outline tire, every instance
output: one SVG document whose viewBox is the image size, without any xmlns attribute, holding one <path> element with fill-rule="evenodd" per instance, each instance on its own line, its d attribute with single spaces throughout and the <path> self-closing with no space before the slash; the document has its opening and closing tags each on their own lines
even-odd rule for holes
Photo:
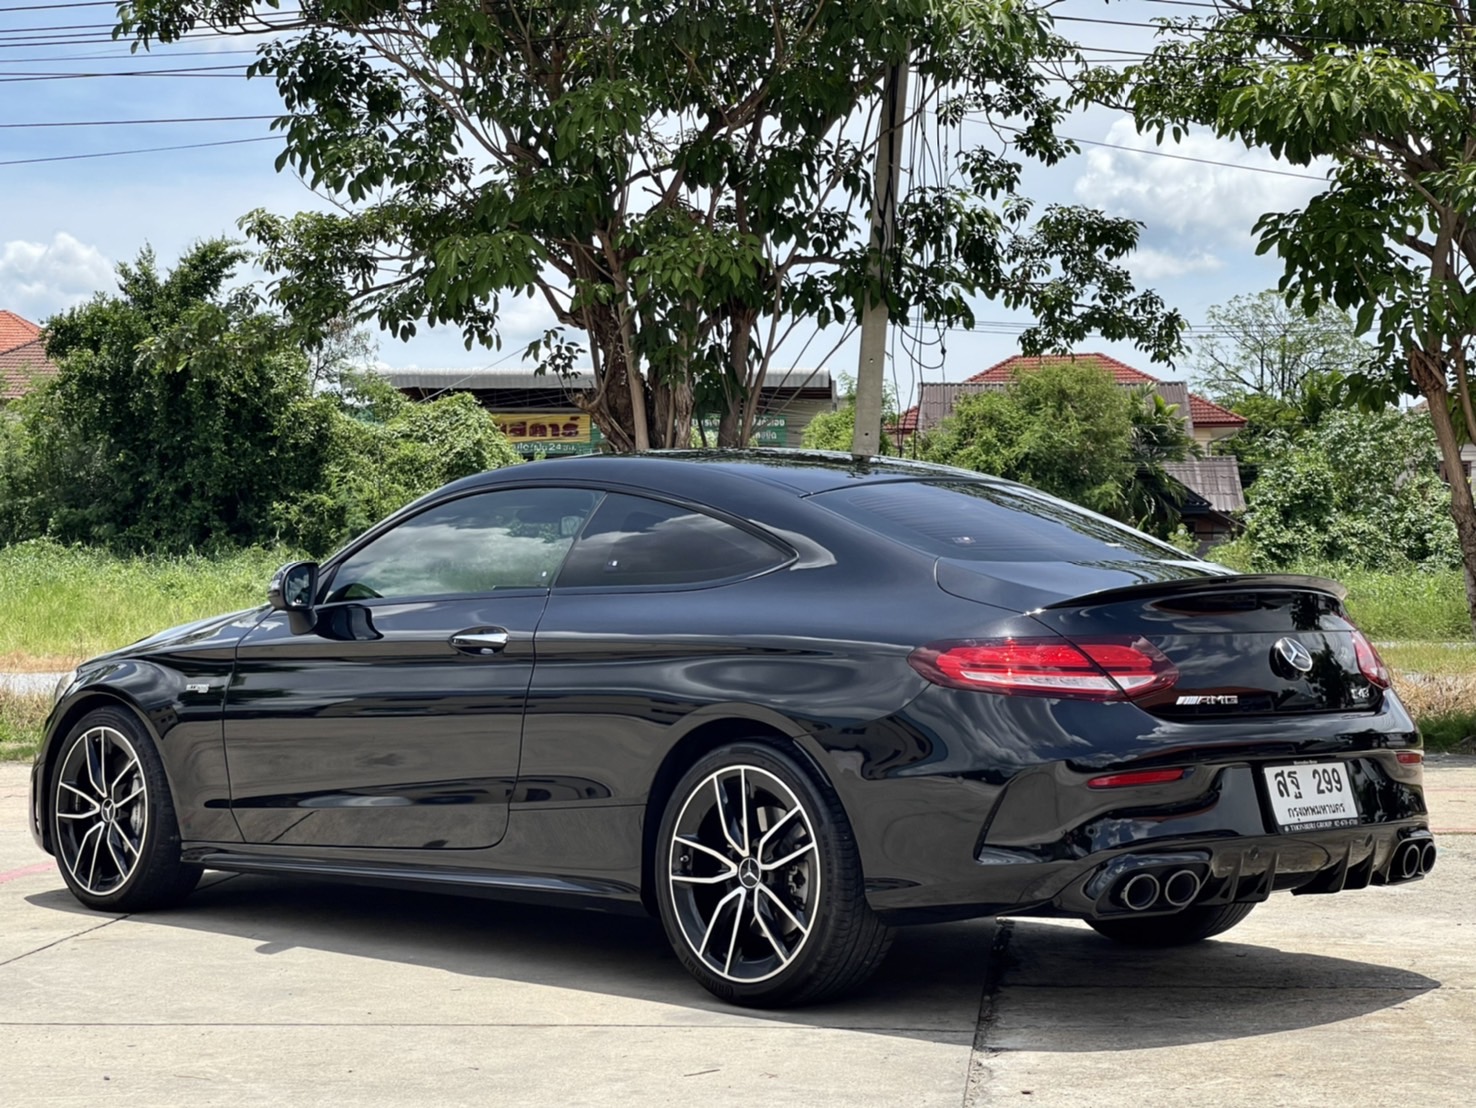
<svg viewBox="0 0 1476 1108">
<path fill-rule="evenodd" d="M 62 744 L 49 792 L 52 841 L 61 873 L 71 893 L 84 905 L 95 910 L 128 913 L 175 905 L 194 888 L 203 869 L 182 862 L 177 818 L 161 759 L 143 725 L 123 708 L 107 707 L 89 713 L 73 727 Z"/>
<path fill-rule="evenodd" d="M 830 999 L 858 986 L 880 966 L 893 936 L 867 906 L 859 856 L 849 823 L 836 795 L 780 748 L 755 739 L 724 746 L 698 761 L 678 783 L 663 812 L 653 862 L 659 913 L 671 946 L 683 966 L 712 994 L 734 1004 L 757 1007 L 795 1006 Z"/>
<path fill-rule="evenodd" d="M 1172 915 L 1141 918 L 1124 918 L 1086 921 L 1097 931 L 1113 941 L 1133 946 L 1162 948 L 1183 945 L 1203 940 L 1229 930 L 1244 920 L 1255 907 L 1255 903 L 1234 903 L 1221 906 L 1190 907 Z"/>
</svg>

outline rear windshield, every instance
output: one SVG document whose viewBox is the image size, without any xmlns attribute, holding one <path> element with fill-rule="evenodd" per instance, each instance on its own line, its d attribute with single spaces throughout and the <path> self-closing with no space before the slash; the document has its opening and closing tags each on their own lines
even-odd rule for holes
<svg viewBox="0 0 1476 1108">
<path fill-rule="evenodd" d="M 1191 557 L 1141 533 L 1057 499 L 1024 487 L 947 481 L 912 481 L 861 485 L 815 494 L 814 501 L 858 524 L 921 551 L 940 557 L 986 562 L 1064 561 L 1081 563 L 1176 559 Z"/>
</svg>

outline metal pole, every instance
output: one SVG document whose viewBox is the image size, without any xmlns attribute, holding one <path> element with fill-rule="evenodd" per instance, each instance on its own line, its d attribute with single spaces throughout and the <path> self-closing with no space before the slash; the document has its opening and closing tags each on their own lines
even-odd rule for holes
<svg viewBox="0 0 1476 1108">
<path fill-rule="evenodd" d="M 871 219 L 872 275 L 883 295 L 868 299 L 862 316 L 852 452 L 860 457 L 879 454 L 885 356 L 889 315 L 885 297 L 890 277 L 884 260 L 893 247 L 900 182 L 902 122 L 906 107 L 908 64 L 906 59 L 890 68 L 885 84 L 877 149 Z"/>
</svg>

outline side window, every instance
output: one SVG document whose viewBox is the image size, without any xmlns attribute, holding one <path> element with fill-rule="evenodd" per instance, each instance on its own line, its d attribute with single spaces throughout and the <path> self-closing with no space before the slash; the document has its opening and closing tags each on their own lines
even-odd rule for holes
<svg viewBox="0 0 1476 1108">
<path fill-rule="evenodd" d="M 335 569 L 327 602 L 453 594 L 480 594 L 508 588 L 549 587 L 579 530 L 601 497 L 597 492 L 573 489 L 520 489 L 469 495 L 432 507 L 404 521 L 366 545 Z"/>
<path fill-rule="evenodd" d="M 706 583 L 755 574 L 782 564 L 788 556 L 775 546 L 736 527 L 699 512 L 635 496 L 611 494 L 606 497 L 571 552 L 557 581 L 558 587 L 683 585 Z"/>
</svg>

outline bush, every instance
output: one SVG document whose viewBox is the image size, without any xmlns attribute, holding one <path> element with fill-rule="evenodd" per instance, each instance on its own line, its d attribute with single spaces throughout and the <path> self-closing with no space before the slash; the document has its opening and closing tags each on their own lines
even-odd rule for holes
<svg viewBox="0 0 1476 1108">
<path fill-rule="evenodd" d="M 1460 552 L 1449 510 L 1449 492 L 1436 474 L 1436 449 L 1428 422 L 1394 411 L 1371 413 L 1344 410 L 1327 415 L 1318 425 L 1283 440 L 1275 458 L 1264 463 L 1248 497 L 1243 543 L 1249 553 L 1249 568 L 1263 570 L 1305 563 L 1388 570 L 1449 568 L 1460 565 Z"/>
<path fill-rule="evenodd" d="M 453 394 L 429 403 L 412 404 L 384 382 L 372 378 L 352 381 L 347 396 L 351 407 L 333 413 L 328 432 L 327 461 L 315 485 L 283 497 L 272 509 L 282 539 L 321 557 L 408 502 L 457 478 L 516 463 L 521 460 L 486 412 L 467 394 Z"/>
</svg>

